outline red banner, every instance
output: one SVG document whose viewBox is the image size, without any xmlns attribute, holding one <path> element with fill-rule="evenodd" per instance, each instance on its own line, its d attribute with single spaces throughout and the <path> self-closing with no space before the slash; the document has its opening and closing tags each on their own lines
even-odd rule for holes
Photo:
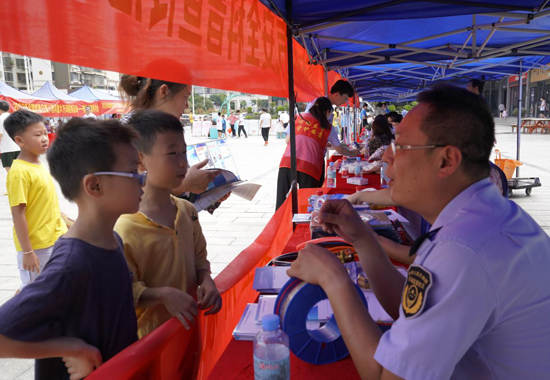
<svg viewBox="0 0 550 380">
<path fill-rule="evenodd" d="M 0 96 L 0 100 L 6 100 L 10 105 L 10 113 L 25 107 L 46 117 L 82 117 L 85 113 L 85 107 L 91 107 L 91 112 L 97 115 L 115 114 L 128 112 L 124 102 L 120 101 L 100 101 L 90 102 L 80 101 L 76 102 L 57 100 L 20 100 L 9 97 Z"/>
<path fill-rule="evenodd" d="M 68 2 L 64 0 L 20 0 L 17 5 L 0 7 L 0 36 L 0 50 L 62 62 L 208 87 L 288 98 L 286 31 L 285 23 L 256 0 L 84 0 Z M 309 65 L 306 51 L 294 41 L 295 85 L 299 101 L 308 101 L 325 93 L 322 66 Z"/>
</svg>

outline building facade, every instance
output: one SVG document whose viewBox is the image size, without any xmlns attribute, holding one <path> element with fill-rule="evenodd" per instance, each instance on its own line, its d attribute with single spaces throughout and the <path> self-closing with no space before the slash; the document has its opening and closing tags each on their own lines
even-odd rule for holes
<svg viewBox="0 0 550 380">
<path fill-rule="evenodd" d="M 43 59 L 23 56 L 2 52 L 0 56 L 0 79 L 10 86 L 25 92 L 32 93 L 40 88 L 48 81 L 52 82 L 56 87 L 69 93 L 87 85 L 91 87 L 109 92 L 110 94 L 118 96 L 118 85 L 120 81 L 120 74 L 113 72 L 82 66 L 55 62 Z"/>
<path fill-rule="evenodd" d="M 37 90 L 47 81 L 52 81 L 52 71 L 50 61 L 41 59 L 23 56 L 2 52 L 0 60 L 0 74 L 1 78 L 6 84 L 19 90 L 31 93 Z"/>
</svg>

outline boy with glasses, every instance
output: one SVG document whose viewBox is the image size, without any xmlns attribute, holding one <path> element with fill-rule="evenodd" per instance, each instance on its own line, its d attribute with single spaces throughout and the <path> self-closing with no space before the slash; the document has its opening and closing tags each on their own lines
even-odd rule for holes
<svg viewBox="0 0 550 380">
<path fill-rule="evenodd" d="M 89 375 L 93 370 L 137 340 L 137 324 L 132 295 L 132 277 L 124 258 L 120 237 L 113 232 L 114 224 L 121 214 L 137 212 L 145 176 L 137 173 L 139 157 L 133 142 L 138 136 L 129 126 L 122 125 L 116 120 L 103 121 L 75 118 L 60 128 L 55 144 L 47 151 L 51 173 L 58 182 L 65 197 L 78 205 L 78 218 L 68 232 L 55 243 L 51 258 L 38 278 L 0 308 L 0 357 L 36 358 L 35 379 L 80 379 Z"/>
</svg>

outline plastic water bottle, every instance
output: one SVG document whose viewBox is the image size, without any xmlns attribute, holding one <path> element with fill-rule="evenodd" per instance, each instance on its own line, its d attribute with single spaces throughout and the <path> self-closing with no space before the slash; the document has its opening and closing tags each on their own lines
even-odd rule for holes
<svg viewBox="0 0 550 380">
<path fill-rule="evenodd" d="M 289 339 L 287 334 L 280 329 L 280 323 L 279 316 L 274 314 L 271 314 L 262 316 L 262 329 L 256 336 L 254 340 L 254 380 L 286 380 L 290 379 L 290 360 Z"/>
<path fill-rule="evenodd" d="M 388 186 L 388 179 L 385 174 L 386 169 L 388 165 L 387 162 L 383 161 L 380 170 L 380 187 L 383 188 L 387 188 Z"/>
<path fill-rule="evenodd" d="M 344 157 L 342 163 L 342 176 L 343 178 L 347 178 L 349 177 L 348 164 L 347 166 L 348 162 L 347 157 Z"/>
<path fill-rule="evenodd" d="M 319 220 L 318 215 L 324 202 L 323 193 L 322 191 L 317 191 L 317 195 L 314 199 L 313 206 L 313 211 L 311 215 L 310 228 L 312 230 L 320 228 L 320 224 Z"/>
<path fill-rule="evenodd" d="M 337 176 L 336 169 L 333 162 L 331 162 L 327 171 L 327 186 L 331 188 L 336 188 Z"/>
<path fill-rule="evenodd" d="M 354 176 L 357 177 L 362 177 L 362 171 L 361 158 L 357 156 L 356 161 L 354 168 Z"/>
</svg>

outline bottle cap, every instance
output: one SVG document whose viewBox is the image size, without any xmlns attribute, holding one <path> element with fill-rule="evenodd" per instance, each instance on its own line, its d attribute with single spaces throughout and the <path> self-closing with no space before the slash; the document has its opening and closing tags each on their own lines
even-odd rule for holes
<svg viewBox="0 0 550 380">
<path fill-rule="evenodd" d="M 269 315 L 264 315 L 262 318 L 262 329 L 266 331 L 274 331 L 278 329 L 280 325 L 280 320 L 278 315 L 274 314 L 267 314 Z"/>
</svg>

